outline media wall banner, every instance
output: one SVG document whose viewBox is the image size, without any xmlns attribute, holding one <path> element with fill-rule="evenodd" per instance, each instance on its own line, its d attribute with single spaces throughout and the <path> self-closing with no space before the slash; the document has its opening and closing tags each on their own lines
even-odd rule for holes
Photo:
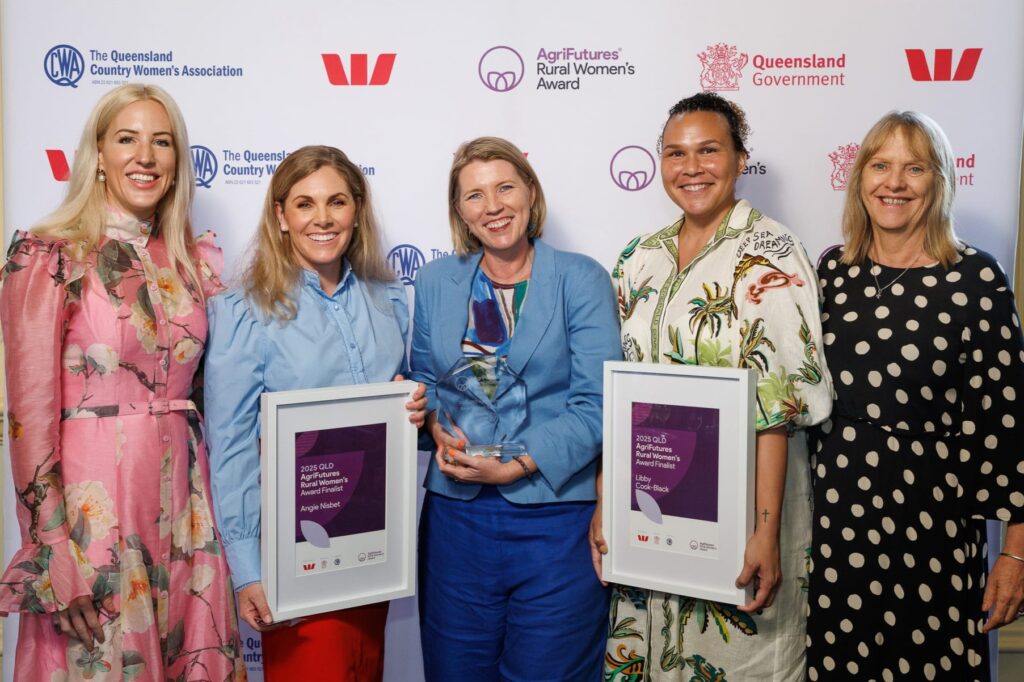
<svg viewBox="0 0 1024 682">
<path fill-rule="evenodd" d="M 59 204 L 80 133 L 91 106 L 109 88 L 129 81 L 155 82 L 176 97 L 188 124 L 197 185 L 194 219 L 197 229 L 214 229 L 232 274 L 244 258 L 271 174 L 287 153 L 308 143 L 341 147 L 368 176 L 376 209 L 385 229 L 389 261 L 411 292 L 419 267 L 452 251 L 447 223 L 446 184 L 452 152 L 464 140 L 486 134 L 508 137 L 524 150 L 543 182 L 550 213 L 544 239 L 560 248 L 585 252 L 609 267 L 631 237 L 672 223 L 679 213 L 661 188 L 656 143 L 669 106 L 699 90 L 714 90 L 744 106 L 752 129 L 749 164 L 737 192 L 799 235 L 812 258 L 840 240 L 839 221 L 850 167 L 865 131 L 891 109 L 918 109 L 938 120 L 954 145 L 957 168 L 956 222 L 962 238 L 994 254 L 1009 272 L 1013 265 L 1024 105 L 1024 4 L 1013 2 L 946 0 L 864 0 L 854 3 L 651 0 L 642 3 L 572 0 L 495 5 L 464 0 L 442 2 L 182 1 L 163 7 L 113 0 L 101 3 L 1 0 L 5 242 L 14 229 L 29 227 Z M 422 679 L 414 599 L 392 604 L 388 635 L 387 680 Z M 9 479 L 5 496 L 7 556 L 18 541 Z M 259 670 L 258 635 L 247 632 L 247 661 Z M 6 651 L 14 653 L 15 618 L 5 630 Z"/>
</svg>

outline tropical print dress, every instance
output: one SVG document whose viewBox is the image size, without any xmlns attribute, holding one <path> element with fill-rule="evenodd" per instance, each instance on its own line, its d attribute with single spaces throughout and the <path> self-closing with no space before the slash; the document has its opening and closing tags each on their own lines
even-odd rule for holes
<svg viewBox="0 0 1024 682">
<path fill-rule="evenodd" d="M 67 242 L 44 240 L 23 232 L 16 233 L 4 267 L 0 309 L 5 341 L 12 469 L 22 544 L 0 580 L 0 613 L 21 613 L 15 677 L 20 682 L 62 682 L 66 680 L 217 681 L 245 679 L 228 572 L 211 513 L 207 459 L 198 411 L 190 399 L 208 328 L 202 298 L 171 271 L 165 244 L 151 224 L 111 212 L 104 236 L 83 262 L 71 260 Z M 91 596 L 98 609 L 105 639 L 90 652 L 81 643 L 55 631 L 52 615 L 80 596 Z M 198 239 L 197 252 L 205 296 L 219 290 L 220 255 L 209 233 Z"/>
<path fill-rule="evenodd" d="M 734 605 L 616 585 L 611 600 L 604 677 L 605 682 L 640 682 L 666 680 L 692 682 L 803 681 L 809 551 L 811 542 L 809 465 L 805 435 L 795 429 L 821 422 L 831 409 L 831 382 L 820 347 L 821 331 L 817 277 L 799 241 L 787 229 L 740 200 L 705 247 L 685 269 L 678 271 L 677 239 L 683 219 L 656 233 L 633 239 L 620 256 L 612 274 L 617 290 L 624 357 L 632 361 L 754 368 L 759 375 L 755 412 L 758 431 L 784 426 L 791 430 L 780 545 L 783 580 L 773 606 L 755 614 L 742 613 Z"/>
</svg>

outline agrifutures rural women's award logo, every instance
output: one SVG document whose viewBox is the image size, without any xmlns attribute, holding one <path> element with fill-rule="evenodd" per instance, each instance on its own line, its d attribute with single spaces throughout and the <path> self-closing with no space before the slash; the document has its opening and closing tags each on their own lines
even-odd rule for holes
<svg viewBox="0 0 1024 682">
<path fill-rule="evenodd" d="M 93 78 L 90 83 L 96 85 L 118 85 L 135 79 L 160 77 L 179 78 L 237 78 L 245 76 L 242 67 L 225 64 L 199 64 L 175 61 L 174 50 L 160 51 L 127 51 L 116 49 L 88 49 L 88 62 L 81 51 L 69 44 L 58 44 L 48 50 L 43 59 L 44 72 L 49 81 L 58 86 L 77 88 L 79 82 L 87 72 Z"/>
<path fill-rule="evenodd" d="M 531 68 L 537 76 L 535 90 L 580 90 L 582 85 L 599 77 L 634 76 L 637 68 L 628 61 L 622 61 L 622 48 L 610 49 L 565 47 L 556 49 L 539 48 Z M 485 50 L 478 63 L 478 75 L 484 86 L 495 92 L 508 92 L 516 88 L 524 81 L 527 70 L 527 65 L 521 53 L 510 46 L 501 45 Z"/>
</svg>

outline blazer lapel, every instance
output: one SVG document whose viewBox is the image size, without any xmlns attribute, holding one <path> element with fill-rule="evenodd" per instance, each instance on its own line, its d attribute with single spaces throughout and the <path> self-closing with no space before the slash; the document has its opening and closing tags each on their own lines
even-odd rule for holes
<svg viewBox="0 0 1024 682">
<path fill-rule="evenodd" d="M 479 252 L 459 259 L 457 265 L 450 274 L 441 293 L 440 329 L 436 331 L 436 351 L 442 365 L 436 368 L 438 381 L 457 364 L 464 360 L 461 347 L 467 327 L 470 292 L 472 279 L 478 267 L 483 252 Z M 469 393 L 482 404 L 488 406 L 492 403 L 486 396 L 472 372 L 467 369 L 459 383 L 464 391 Z"/>
</svg>

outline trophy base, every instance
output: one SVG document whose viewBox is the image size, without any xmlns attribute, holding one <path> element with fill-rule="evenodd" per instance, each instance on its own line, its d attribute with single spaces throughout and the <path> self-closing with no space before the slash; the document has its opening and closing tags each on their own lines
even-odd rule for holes
<svg viewBox="0 0 1024 682">
<path fill-rule="evenodd" d="M 466 454 L 470 456 L 491 457 L 507 461 L 513 457 L 526 454 L 526 450 L 522 443 L 511 443 L 481 444 L 468 445 L 465 450 Z"/>
</svg>

